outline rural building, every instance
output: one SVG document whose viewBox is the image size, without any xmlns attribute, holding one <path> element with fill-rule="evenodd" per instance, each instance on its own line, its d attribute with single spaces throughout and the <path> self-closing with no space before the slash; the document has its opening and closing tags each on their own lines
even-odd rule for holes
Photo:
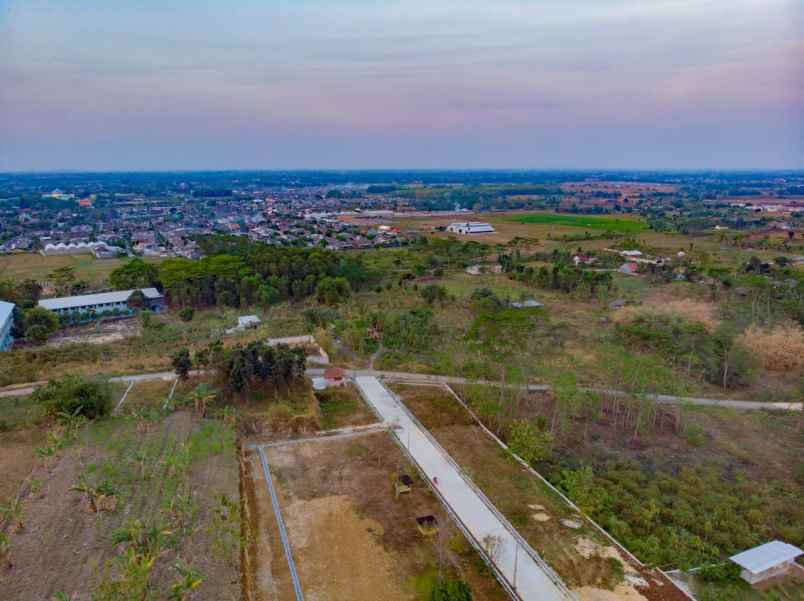
<svg viewBox="0 0 804 601">
<path fill-rule="evenodd" d="M 13 341 L 11 334 L 11 330 L 13 323 L 13 316 L 15 304 L 10 302 L 0 301 L 0 352 L 9 350 L 11 348 Z"/>
<path fill-rule="evenodd" d="M 114 258 L 121 254 L 125 254 L 125 250 L 115 246 L 108 245 L 102 242 L 90 242 L 66 243 L 61 242 L 56 244 L 46 244 L 41 252 L 42 255 L 47 256 L 77 255 L 82 254 L 92 254 L 97 258 Z"/>
<path fill-rule="evenodd" d="M 343 369 L 336 367 L 330 367 L 325 370 L 324 375 L 325 382 L 328 387 L 337 386 L 341 386 L 345 385 L 346 381 L 345 377 L 345 373 Z"/>
<path fill-rule="evenodd" d="M 482 222 L 453 222 L 445 229 L 449 232 L 465 235 L 482 234 L 495 233 L 494 229 L 490 224 Z"/>
<path fill-rule="evenodd" d="M 129 300 L 136 289 L 127 290 L 39 300 L 38 306 L 53 311 L 59 315 L 67 315 L 85 313 L 98 315 L 97 314 L 113 312 L 134 313 L 136 308 L 129 304 Z M 144 298 L 144 305 L 141 307 L 157 313 L 165 309 L 164 296 L 155 288 L 144 288 L 139 290 Z"/>
<path fill-rule="evenodd" d="M 465 270 L 465 272 L 470 275 L 480 275 L 486 273 L 502 273 L 502 266 L 498 264 L 490 265 L 475 264 L 468 266 Z"/>
<path fill-rule="evenodd" d="M 238 328 L 243 329 L 256 328 L 261 322 L 260 318 L 256 315 L 248 315 L 244 316 L 238 316 Z"/>
<path fill-rule="evenodd" d="M 747 582 L 753 585 L 760 584 L 770 579 L 792 575 L 794 571 L 801 570 L 795 560 L 804 553 L 800 548 L 778 540 L 775 540 L 732 556 L 730 560 L 742 568 L 741 577 Z"/>
<path fill-rule="evenodd" d="M 511 302 L 511 307 L 518 309 L 540 308 L 544 306 L 543 304 L 531 298 L 526 300 Z"/>
</svg>

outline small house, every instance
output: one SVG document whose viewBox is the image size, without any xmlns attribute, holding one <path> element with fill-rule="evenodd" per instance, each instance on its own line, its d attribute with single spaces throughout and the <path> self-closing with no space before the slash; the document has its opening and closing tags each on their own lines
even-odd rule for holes
<svg viewBox="0 0 804 601">
<path fill-rule="evenodd" d="M 757 585 L 773 578 L 784 577 L 802 569 L 796 564 L 796 559 L 804 553 L 800 548 L 778 540 L 775 540 L 731 556 L 730 560 L 742 568 L 741 576 L 744 580 L 752 585 Z"/>
<path fill-rule="evenodd" d="M 520 301 L 511 302 L 511 307 L 518 309 L 525 309 L 540 308 L 544 306 L 543 304 L 531 298 Z"/>
<path fill-rule="evenodd" d="M 324 375 L 324 379 L 327 387 L 342 386 L 346 384 L 345 374 L 344 369 L 337 367 L 330 367 L 325 370 Z"/>
<path fill-rule="evenodd" d="M 247 329 L 256 328 L 261 322 L 260 318 L 256 315 L 247 315 L 243 316 L 238 316 L 238 329 L 244 330 Z"/>
</svg>

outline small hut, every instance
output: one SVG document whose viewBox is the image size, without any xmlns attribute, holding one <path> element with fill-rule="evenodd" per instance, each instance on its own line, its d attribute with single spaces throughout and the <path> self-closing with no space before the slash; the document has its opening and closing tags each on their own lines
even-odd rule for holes
<svg viewBox="0 0 804 601">
<path fill-rule="evenodd" d="M 417 528 L 423 536 L 432 536 L 438 533 L 438 523 L 436 517 L 433 515 L 427 515 L 416 518 Z"/>
<path fill-rule="evenodd" d="M 408 493 L 412 493 L 413 480 L 409 475 L 405 474 L 401 474 L 395 481 L 395 497 L 398 498 L 401 494 Z"/>
<path fill-rule="evenodd" d="M 344 369 L 337 367 L 330 367 L 325 370 L 324 377 L 327 387 L 342 386 L 346 384 L 345 374 Z"/>
<path fill-rule="evenodd" d="M 797 565 L 796 560 L 804 551 L 792 545 L 778 540 L 775 540 L 731 556 L 730 560 L 742 568 L 741 577 L 747 582 L 754 586 L 761 585 L 771 579 L 783 578 L 802 569 Z"/>
</svg>

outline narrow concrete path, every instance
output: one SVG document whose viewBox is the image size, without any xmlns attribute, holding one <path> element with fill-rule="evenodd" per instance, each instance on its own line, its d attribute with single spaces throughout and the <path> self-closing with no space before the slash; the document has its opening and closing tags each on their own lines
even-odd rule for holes
<svg viewBox="0 0 804 601">
<path fill-rule="evenodd" d="M 765 402 L 728 399 L 717 399 L 659 394 L 644 394 L 646 399 L 662 404 L 686 404 L 721 407 L 737 410 L 798 411 L 804 410 L 804 402 Z M 363 376 L 371 376 L 395 382 L 424 385 L 444 385 L 479 384 L 499 387 L 500 382 L 483 380 L 472 380 L 462 377 L 366 369 L 368 370 L 345 370 L 347 375 L 352 377 Z M 175 373 L 170 371 L 111 377 L 111 382 L 136 382 L 160 380 L 171 381 L 176 379 Z M 37 382 L 25 385 L 0 389 L 0 397 L 28 396 L 37 388 L 47 383 Z M 607 395 L 625 397 L 633 395 L 627 392 L 619 390 L 581 387 L 580 389 Z M 530 384 L 526 388 L 531 391 L 550 391 L 550 385 Z M 313 368 L 306 371 L 310 377 L 323 375 L 324 369 Z M 506 385 L 507 387 L 525 389 L 523 385 Z M 190 375 L 199 375 L 205 372 L 193 371 Z"/>
<path fill-rule="evenodd" d="M 717 399 L 659 394 L 643 394 L 645 398 L 660 404 L 687 404 L 722 407 L 737 410 L 803 411 L 804 403 L 798 402 L 766 402 L 725 399 Z M 369 370 L 345 370 L 348 377 L 371 376 L 394 382 L 421 385 L 451 385 L 478 384 L 492 386 L 500 386 L 500 382 L 484 380 L 473 380 L 461 377 L 404 372 Z M 619 390 L 581 387 L 580 389 L 610 396 L 633 396 L 629 393 Z M 549 391 L 551 386 L 543 384 L 529 384 L 526 388 L 531 391 Z M 308 369 L 307 374 L 311 376 L 323 374 L 323 370 L 313 369 Z M 510 388 L 525 389 L 525 385 L 505 385 Z"/>
<path fill-rule="evenodd" d="M 558 577 L 524 540 L 441 447 L 417 421 L 402 403 L 374 376 L 356 376 L 355 381 L 360 392 L 381 418 L 392 426 L 399 441 L 433 485 L 447 507 L 477 547 L 482 548 L 514 596 L 524 601 L 567 601 L 576 599 Z M 496 550 L 489 554 L 489 540 L 496 540 Z"/>
</svg>

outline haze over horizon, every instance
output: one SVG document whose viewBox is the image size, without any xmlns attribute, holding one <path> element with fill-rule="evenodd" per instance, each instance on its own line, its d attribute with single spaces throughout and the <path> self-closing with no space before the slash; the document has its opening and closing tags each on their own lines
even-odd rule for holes
<svg viewBox="0 0 804 601">
<path fill-rule="evenodd" d="M 524 169 L 798 169 L 804 165 L 804 8 L 796 0 L 668 0 L 647 3 L 637 0 L 524 1 L 410 0 L 388 3 L 310 0 L 174 2 L 168 7 L 158 2 L 78 0 L 67 5 L 47 0 L 6 0 L 0 7 L 0 171 L 54 170 L 397 169 L 519 168 Z"/>
</svg>

